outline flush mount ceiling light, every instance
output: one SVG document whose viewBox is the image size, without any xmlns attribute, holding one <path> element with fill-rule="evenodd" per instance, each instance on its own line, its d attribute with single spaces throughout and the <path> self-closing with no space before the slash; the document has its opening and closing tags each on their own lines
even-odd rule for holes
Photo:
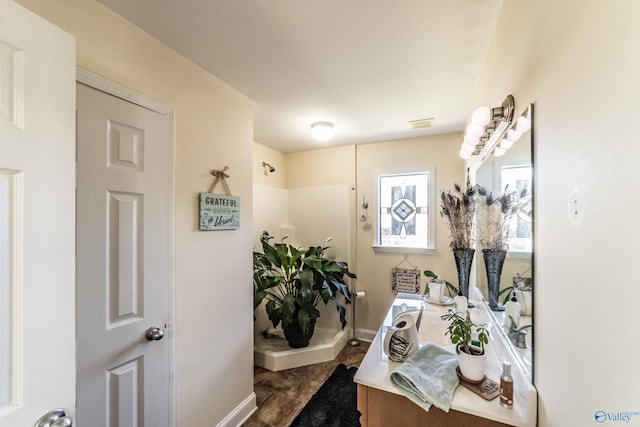
<svg viewBox="0 0 640 427">
<path fill-rule="evenodd" d="M 311 135 L 316 141 L 323 142 L 329 141 L 334 135 L 334 127 L 332 123 L 328 122 L 316 122 L 311 125 Z"/>
</svg>

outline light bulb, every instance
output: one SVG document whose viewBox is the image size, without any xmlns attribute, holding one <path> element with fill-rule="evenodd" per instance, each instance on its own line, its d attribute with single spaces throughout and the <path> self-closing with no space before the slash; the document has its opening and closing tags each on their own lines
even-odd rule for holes
<svg viewBox="0 0 640 427">
<path fill-rule="evenodd" d="M 520 116 L 517 120 L 514 128 L 516 132 L 518 132 L 521 134 L 530 130 L 531 126 L 531 120 L 523 116 Z"/>
<path fill-rule="evenodd" d="M 471 119 L 472 122 L 477 124 L 480 126 L 485 127 L 491 120 L 491 112 L 489 107 L 485 106 L 477 107 L 472 114 Z"/>
<path fill-rule="evenodd" d="M 503 138 L 500 143 L 500 148 L 506 151 L 507 150 L 511 148 L 514 144 L 514 142 L 510 141 L 507 139 Z"/>
<path fill-rule="evenodd" d="M 461 146 L 461 150 L 462 150 L 468 153 L 473 153 L 477 147 L 464 143 Z"/>
<path fill-rule="evenodd" d="M 497 145 L 494 149 L 493 154 L 495 157 L 499 157 L 505 154 L 506 152 L 507 151 L 503 149 L 498 146 Z"/>
<path fill-rule="evenodd" d="M 471 158 L 471 153 L 468 153 L 462 149 L 459 151 L 459 155 L 461 159 L 467 160 Z"/>
<path fill-rule="evenodd" d="M 509 129 L 507 132 L 505 139 L 506 139 L 511 142 L 515 142 L 520 138 L 522 134 L 518 132 L 513 129 Z"/>
<path fill-rule="evenodd" d="M 466 134 L 464 138 L 464 144 L 466 144 L 474 147 L 478 144 L 479 140 L 479 138 L 477 137 L 472 137 L 471 135 L 467 134 Z"/>
<path fill-rule="evenodd" d="M 479 138 L 483 135 L 484 131 L 484 127 L 477 124 L 473 122 L 471 122 L 468 126 L 466 132 L 470 136 L 475 138 Z"/>
</svg>

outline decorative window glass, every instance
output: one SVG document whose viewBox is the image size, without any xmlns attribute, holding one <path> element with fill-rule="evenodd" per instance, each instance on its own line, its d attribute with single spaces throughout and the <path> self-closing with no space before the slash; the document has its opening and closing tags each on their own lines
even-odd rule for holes
<svg viewBox="0 0 640 427">
<path fill-rule="evenodd" d="M 431 171 L 412 173 L 388 174 L 379 174 L 377 179 L 378 197 L 377 247 L 404 249 L 410 248 L 421 249 L 432 249 L 433 233 L 431 207 L 431 180 L 433 175 Z"/>
<path fill-rule="evenodd" d="M 509 238 L 509 251 L 520 252 L 532 252 L 532 217 L 533 213 L 532 194 L 532 169 L 530 165 L 524 165 L 522 166 L 503 166 L 501 169 L 501 187 L 504 189 L 507 184 L 510 189 L 520 192 L 525 188 L 527 189 L 525 197 L 521 198 L 518 208 L 517 214 L 513 215 L 511 220 Z"/>
</svg>

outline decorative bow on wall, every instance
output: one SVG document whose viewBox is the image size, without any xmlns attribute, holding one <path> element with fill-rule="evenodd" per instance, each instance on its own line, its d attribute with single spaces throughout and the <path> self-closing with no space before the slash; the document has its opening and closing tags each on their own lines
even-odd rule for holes
<svg viewBox="0 0 640 427">
<path fill-rule="evenodd" d="M 221 170 L 214 170 L 210 173 L 215 177 L 215 179 L 208 193 L 213 193 L 218 183 L 221 182 L 225 191 L 225 194 L 232 195 L 230 191 L 229 187 L 225 179 L 231 176 L 224 172 L 230 169 L 227 165 Z"/>
</svg>

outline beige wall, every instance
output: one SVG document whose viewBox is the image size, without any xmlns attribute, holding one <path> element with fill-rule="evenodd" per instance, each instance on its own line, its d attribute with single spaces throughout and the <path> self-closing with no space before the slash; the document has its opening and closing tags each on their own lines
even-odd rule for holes
<svg viewBox="0 0 640 427">
<path fill-rule="evenodd" d="M 535 381 L 539 394 L 539 426 L 593 426 L 596 411 L 615 412 L 637 412 L 640 383 L 634 380 L 640 377 L 637 306 L 640 296 L 636 259 L 640 230 L 635 223 L 640 206 L 637 194 L 637 172 L 640 149 L 637 134 L 637 107 L 640 91 L 637 77 L 640 73 L 639 27 L 640 3 L 626 0 L 599 1 L 595 0 L 539 1 L 512 0 L 505 3 L 481 83 L 477 104 L 497 104 L 507 93 L 513 93 L 517 103 L 535 102 L 535 327 Z M 571 200 L 579 200 L 582 214 L 573 221 L 568 211 Z M 631 419 L 630 425 L 640 424 L 638 415 Z"/>
<path fill-rule="evenodd" d="M 253 393 L 253 349 L 251 304 L 244 304 L 240 301 L 251 301 L 251 276 L 252 166 L 246 154 L 252 150 L 252 101 L 92 0 L 24 0 L 19 2 L 76 37 L 78 66 L 167 104 L 175 108 L 176 294 L 175 333 L 176 343 L 177 423 L 180 427 L 216 425 Z M 229 166 L 229 185 L 233 194 L 241 197 L 241 226 L 238 231 L 198 232 L 198 193 L 208 190 L 214 180 L 209 171 Z"/>
<path fill-rule="evenodd" d="M 355 185 L 355 146 L 343 146 L 302 152 L 286 154 L 286 161 L 287 173 L 286 188 L 292 188 L 338 185 L 344 184 L 351 185 Z"/>
<path fill-rule="evenodd" d="M 360 205 L 364 196 L 369 203 L 368 213 L 370 217 L 375 216 L 375 201 L 377 191 L 374 180 L 377 171 L 396 172 L 432 167 L 435 171 L 435 191 L 445 188 L 452 188 L 454 183 L 464 184 L 465 175 L 464 163 L 457 155 L 462 137 L 460 133 L 361 145 L 357 146 L 357 200 Z M 391 288 L 391 270 L 405 259 L 403 253 L 382 253 L 373 251 L 374 233 L 371 221 L 365 225 L 357 220 L 362 213 L 359 208 L 355 220 L 357 229 L 357 290 L 366 292 L 365 300 L 358 301 L 356 325 L 358 329 L 377 331 L 394 297 Z M 449 231 L 437 210 L 434 216 L 436 221 L 435 236 L 435 252 L 431 254 L 409 254 L 408 259 L 411 265 L 402 262 L 401 268 L 410 268 L 415 265 L 420 271 L 422 284 L 426 283 L 426 277 L 421 273 L 428 269 L 436 272 L 455 284 L 457 283 L 455 263 L 449 247 Z"/>
<path fill-rule="evenodd" d="M 286 160 L 285 155 L 271 148 L 255 142 L 253 144 L 253 160 L 252 164 L 253 170 L 253 183 L 282 189 L 285 188 L 286 178 Z M 273 166 L 275 169 L 274 173 L 268 172 L 268 167 L 262 166 L 263 161 Z"/>
</svg>

